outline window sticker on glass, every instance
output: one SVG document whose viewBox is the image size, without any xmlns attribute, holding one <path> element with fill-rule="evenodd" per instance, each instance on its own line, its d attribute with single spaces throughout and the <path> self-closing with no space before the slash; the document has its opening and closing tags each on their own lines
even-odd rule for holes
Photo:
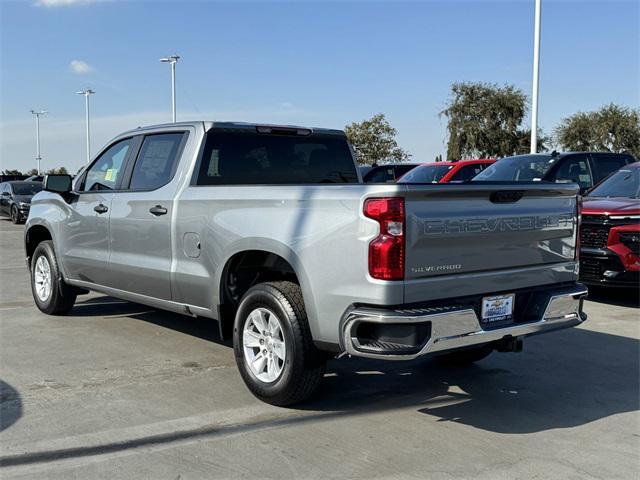
<svg viewBox="0 0 640 480">
<path fill-rule="evenodd" d="M 117 174 L 117 170 L 113 169 L 107 169 L 106 173 L 105 174 L 104 180 L 109 181 L 114 181 Z"/>
</svg>

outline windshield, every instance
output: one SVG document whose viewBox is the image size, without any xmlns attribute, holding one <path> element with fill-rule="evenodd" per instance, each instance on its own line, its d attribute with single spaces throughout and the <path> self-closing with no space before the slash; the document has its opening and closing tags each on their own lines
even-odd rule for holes
<svg viewBox="0 0 640 480">
<path fill-rule="evenodd" d="M 12 184 L 12 190 L 15 195 L 34 195 L 42 190 L 42 183 L 38 182 L 26 182 L 24 183 L 16 184 Z"/>
<path fill-rule="evenodd" d="M 633 168 L 620 170 L 612 175 L 597 186 L 587 195 L 590 197 L 622 197 L 640 199 L 640 168 Z"/>
<path fill-rule="evenodd" d="M 472 181 L 538 181 L 542 180 L 559 158 L 548 155 L 520 155 L 522 156 L 506 157 L 496 162 L 474 177 Z"/>
<path fill-rule="evenodd" d="M 399 179 L 398 183 L 438 183 L 453 166 L 451 165 L 421 165 L 410 171 Z"/>
</svg>

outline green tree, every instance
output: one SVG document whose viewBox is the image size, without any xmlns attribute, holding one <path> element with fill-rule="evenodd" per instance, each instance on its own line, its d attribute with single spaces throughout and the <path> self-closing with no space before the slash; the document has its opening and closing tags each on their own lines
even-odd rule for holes
<svg viewBox="0 0 640 480">
<path fill-rule="evenodd" d="M 452 160 L 474 157 L 501 157 L 529 151 L 529 134 L 522 124 L 527 112 L 527 96 L 519 89 L 510 85 L 501 86 L 487 83 L 462 82 L 451 85 L 451 96 L 445 108 L 439 115 L 447 117 L 448 123 L 447 128 L 448 132 L 447 159 Z M 538 142 L 539 150 L 546 150 L 545 143 L 549 139 L 541 135 Z"/>
<path fill-rule="evenodd" d="M 2 175 L 13 176 L 22 176 L 23 174 L 22 172 L 16 169 L 7 169 L 2 172 Z"/>
<path fill-rule="evenodd" d="M 640 110 L 618 105 L 612 103 L 592 112 L 578 112 L 562 120 L 559 125 L 554 131 L 556 141 L 564 150 L 575 151 L 608 151 L 618 153 L 627 152 L 633 154 L 636 158 L 640 158 Z"/>
<path fill-rule="evenodd" d="M 380 113 L 371 118 L 358 123 L 353 123 L 345 127 L 346 134 L 357 154 L 359 164 L 369 165 L 393 162 L 403 162 L 408 160 L 411 155 L 399 146 L 395 138 L 397 134 L 397 130 L 391 126 L 386 119 L 384 114 Z"/>
<path fill-rule="evenodd" d="M 68 173 L 67 169 L 63 166 L 61 167 L 52 169 L 47 171 L 46 173 L 49 174 L 68 174 Z"/>
<path fill-rule="evenodd" d="M 38 174 L 38 170 L 34 168 L 25 172 L 24 175 L 31 176 L 39 175 Z"/>
</svg>

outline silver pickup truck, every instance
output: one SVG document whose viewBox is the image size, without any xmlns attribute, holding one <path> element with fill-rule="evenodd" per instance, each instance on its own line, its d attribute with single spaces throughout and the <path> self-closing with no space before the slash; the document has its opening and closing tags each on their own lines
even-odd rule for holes
<svg viewBox="0 0 640 480">
<path fill-rule="evenodd" d="M 66 175 L 48 175 L 42 192 L 34 197 L 25 230 L 26 256 L 35 303 L 44 314 L 63 315 L 73 307 L 76 297 L 91 290 L 178 313 L 218 320 L 222 339 L 232 337 L 237 365 L 248 388 L 259 398 L 275 405 L 288 405 L 308 398 L 320 384 L 328 357 L 346 355 L 401 361 L 435 353 L 441 361 L 461 364 L 480 360 L 493 351 L 519 351 L 523 337 L 579 324 L 586 319 L 581 306 L 587 290 L 577 282 L 578 186 L 570 184 L 520 183 L 480 183 L 428 185 L 362 184 L 346 135 L 338 130 L 217 122 L 190 122 L 133 129 L 113 139 L 74 181 Z"/>
</svg>

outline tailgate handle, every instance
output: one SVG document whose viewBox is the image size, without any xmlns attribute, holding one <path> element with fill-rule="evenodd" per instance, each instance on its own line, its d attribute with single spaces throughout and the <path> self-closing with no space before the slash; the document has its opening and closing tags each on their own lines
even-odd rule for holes
<svg viewBox="0 0 640 480">
<path fill-rule="evenodd" d="M 491 193 L 490 198 L 491 203 L 514 203 L 520 200 L 524 196 L 524 191 L 496 191 Z"/>
</svg>

